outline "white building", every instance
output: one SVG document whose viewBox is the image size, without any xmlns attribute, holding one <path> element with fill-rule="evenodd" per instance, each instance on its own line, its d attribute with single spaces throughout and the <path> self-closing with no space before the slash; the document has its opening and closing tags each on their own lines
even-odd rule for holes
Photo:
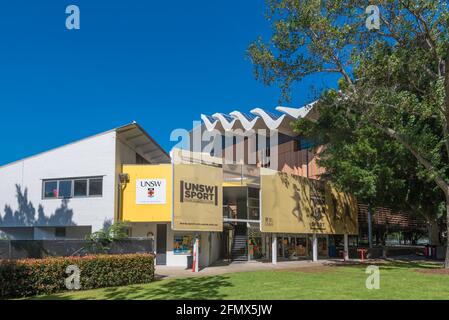
<svg viewBox="0 0 449 320">
<path fill-rule="evenodd" d="M 0 236 L 12 239 L 82 239 L 87 235 L 114 221 L 118 214 L 119 194 L 119 176 L 123 164 L 143 164 L 170 163 L 170 157 L 138 124 L 132 123 L 46 152 L 0 167 Z"/>
</svg>

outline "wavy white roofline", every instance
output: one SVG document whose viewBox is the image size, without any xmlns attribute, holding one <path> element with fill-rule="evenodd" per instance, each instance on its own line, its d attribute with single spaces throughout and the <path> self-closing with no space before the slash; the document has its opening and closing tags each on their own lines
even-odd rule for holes
<svg viewBox="0 0 449 320">
<path fill-rule="evenodd" d="M 216 113 L 211 116 L 218 120 L 219 120 L 221 124 L 225 131 L 227 131 L 240 128 L 243 129 L 243 128 L 242 124 L 238 122 L 238 119 L 228 115 L 226 115 L 222 113 Z M 227 117 L 231 117 L 232 120 L 228 121 Z"/>
<path fill-rule="evenodd" d="M 256 108 L 252 110 L 251 109 L 251 113 L 255 114 L 262 118 L 269 129 L 272 130 L 278 129 L 284 120 L 285 116 L 285 114 L 282 115 L 275 119 L 271 116 L 264 110 L 260 108 Z"/>
<path fill-rule="evenodd" d="M 279 106 L 275 109 L 280 112 L 284 113 L 291 117 L 295 119 L 303 118 L 307 116 L 307 115 L 313 107 L 318 101 L 314 101 L 314 102 L 300 108 L 295 108 Z"/>
<path fill-rule="evenodd" d="M 257 127 L 258 122 L 261 123 L 261 120 L 263 124 L 263 122 L 261 119 L 261 118 L 257 116 L 250 120 L 244 115 L 239 111 L 234 111 L 229 114 L 238 120 L 246 131 L 254 129 Z"/>
<path fill-rule="evenodd" d="M 236 110 L 230 113 L 229 115 L 221 113 L 216 113 L 211 116 L 209 116 L 202 114 L 201 117 L 207 130 L 210 131 L 214 130 L 225 131 L 240 129 L 248 130 L 266 128 L 270 130 L 276 130 L 283 129 L 289 131 L 292 118 L 296 120 L 297 119 L 307 117 L 317 102 L 315 101 L 300 108 L 296 108 L 280 106 L 274 108 L 281 114 L 278 116 L 270 113 L 261 108 L 255 108 L 250 111 L 255 117 L 252 119 L 241 112 Z"/>
<path fill-rule="evenodd" d="M 201 118 L 205 126 L 208 131 L 211 131 L 215 129 L 220 131 L 224 129 L 223 128 L 222 125 L 220 121 L 214 118 L 214 121 L 211 121 L 207 115 L 201 114 Z"/>
</svg>

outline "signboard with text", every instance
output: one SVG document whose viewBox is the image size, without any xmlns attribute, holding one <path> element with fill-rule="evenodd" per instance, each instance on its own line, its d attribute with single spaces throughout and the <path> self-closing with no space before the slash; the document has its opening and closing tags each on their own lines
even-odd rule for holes
<svg viewBox="0 0 449 320">
<path fill-rule="evenodd" d="M 122 209 L 122 220 L 132 222 L 167 222 L 171 221 L 172 213 L 172 164 L 160 164 L 156 165 L 123 165 L 123 172 L 129 175 L 129 183 L 127 183 L 123 190 Z"/>
<path fill-rule="evenodd" d="M 166 192 L 167 194 L 166 185 L 166 179 L 136 179 L 136 205 L 151 204 L 166 204 Z"/>
<path fill-rule="evenodd" d="M 215 231 L 219 232 L 223 231 L 222 201 L 223 196 L 222 191 L 223 173 L 220 167 L 198 164 L 174 164 L 174 200 L 172 225 L 174 230 L 197 231 Z"/>
</svg>

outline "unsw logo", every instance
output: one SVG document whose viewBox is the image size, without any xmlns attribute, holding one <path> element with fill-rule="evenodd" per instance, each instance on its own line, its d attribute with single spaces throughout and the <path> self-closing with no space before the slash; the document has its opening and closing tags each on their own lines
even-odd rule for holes
<svg viewBox="0 0 449 320">
<path fill-rule="evenodd" d="M 137 181 L 136 192 L 136 204 L 166 204 L 166 183 L 165 179 L 142 179 Z"/>
<path fill-rule="evenodd" d="M 146 188 L 146 186 L 148 191 L 147 194 L 149 198 L 154 198 L 156 195 L 155 187 L 159 187 L 160 188 L 162 184 L 162 181 L 160 180 L 149 180 L 145 181 L 141 181 L 140 183 L 141 187 Z"/>
</svg>

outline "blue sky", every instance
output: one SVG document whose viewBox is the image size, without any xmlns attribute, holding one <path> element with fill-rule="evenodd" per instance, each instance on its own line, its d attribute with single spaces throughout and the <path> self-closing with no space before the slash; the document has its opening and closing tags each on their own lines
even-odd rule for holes
<svg viewBox="0 0 449 320">
<path fill-rule="evenodd" d="M 171 131 L 176 128 L 191 129 L 193 120 L 200 120 L 200 113 L 230 112 L 234 110 L 248 111 L 257 106 L 273 111 L 279 103 L 280 91 L 275 87 L 267 87 L 254 79 L 251 62 L 245 57 L 247 46 L 260 35 L 267 40 L 270 34 L 269 24 L 264 17 L 266 7 L 263 0 L 229 1 L 200 0 L 190 1 L 139 1 L 73 0 L 69 2 L 58 0 L 37 1 L 33 0 L 4 2 L 0 10 L 0 99 L 1 117 L 0 134 L 1 138 L 0 165 L 134 121 L 140 124 L 168 151 L 174 143 L 169 141 Z M 316 76 L 295 86 L 289 106 L 300 106 L 314 99 L 313 86 L 318 88 L 335 85 L 335 78 L 322 78 Z M 65 27 L 65 8 L 70 4 L 78 5 L 81 12 L 81 29 L 68 31 Z"/>
</svg>

